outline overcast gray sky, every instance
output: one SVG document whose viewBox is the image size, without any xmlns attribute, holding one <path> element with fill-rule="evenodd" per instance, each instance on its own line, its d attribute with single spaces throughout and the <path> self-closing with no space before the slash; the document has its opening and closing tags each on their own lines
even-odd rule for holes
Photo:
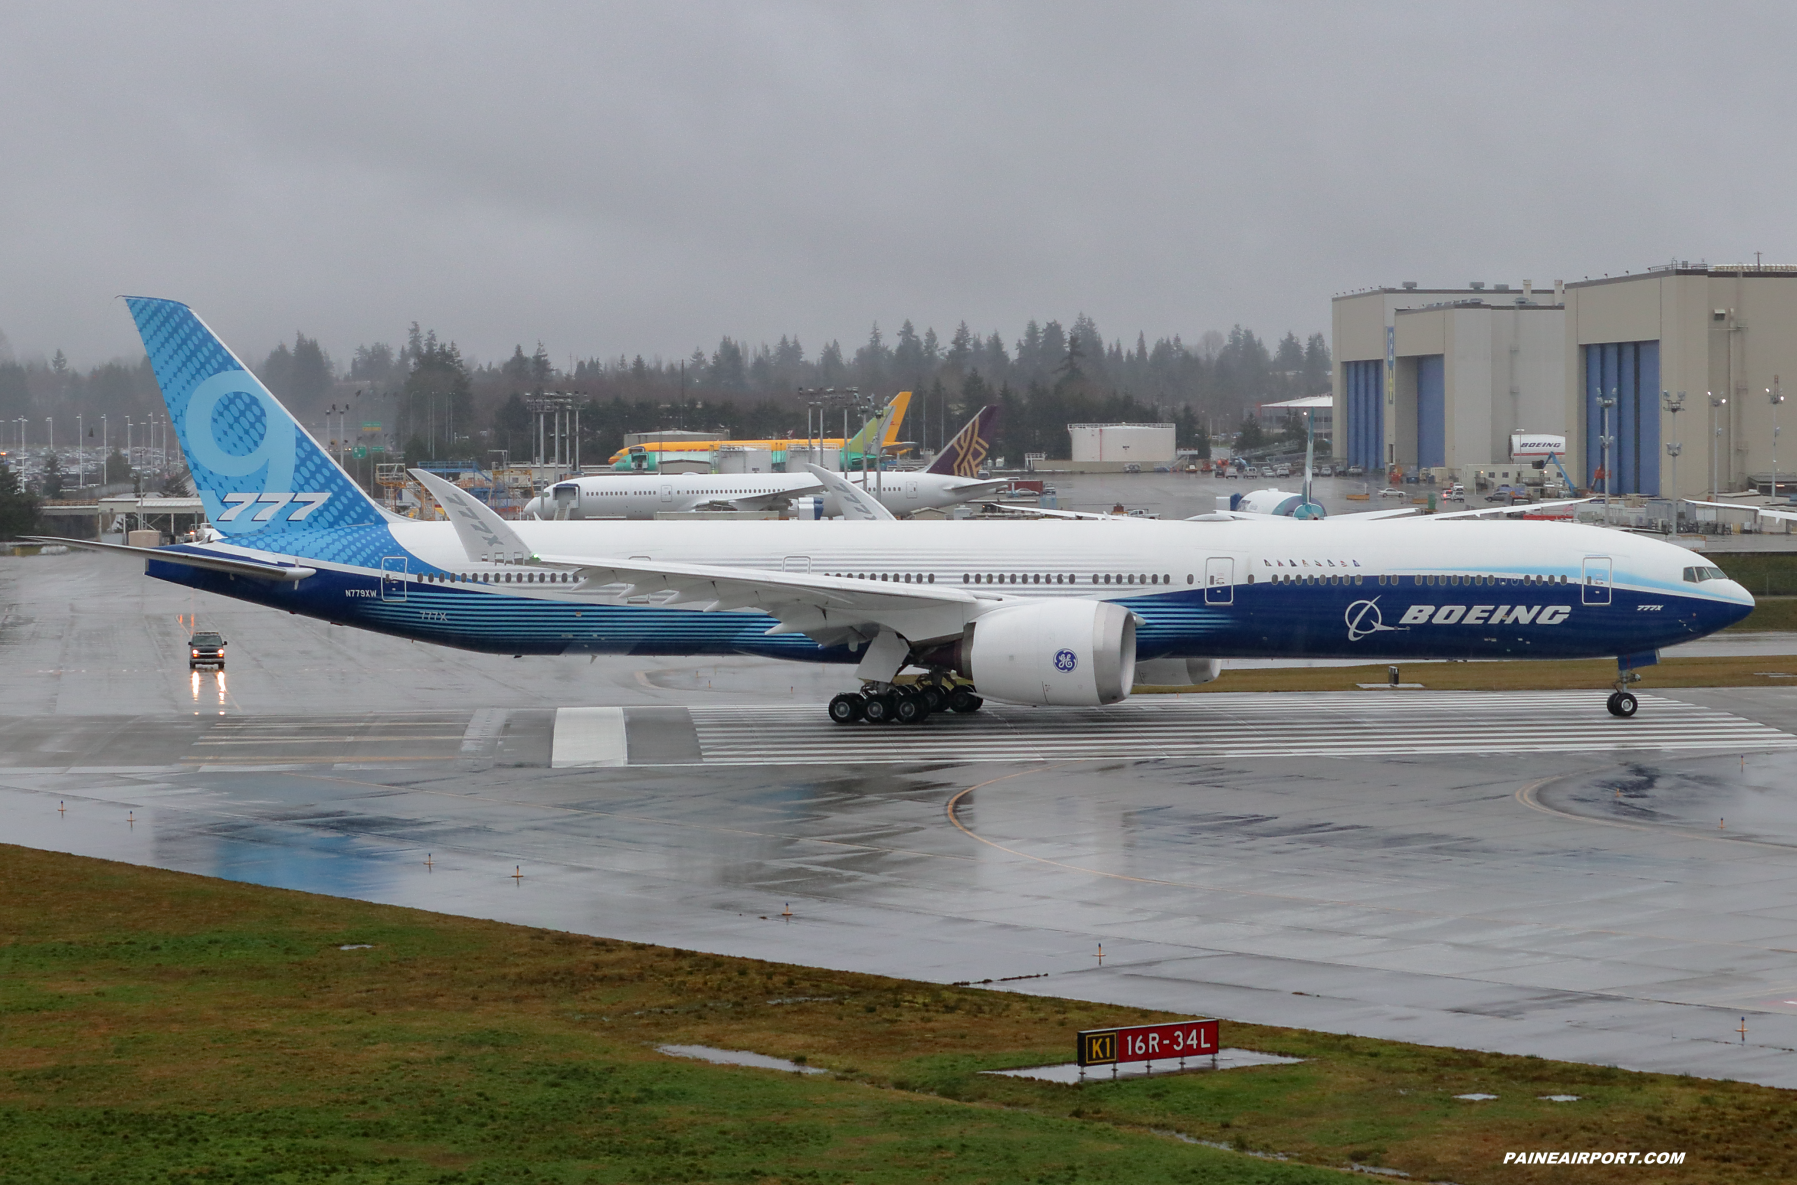
<svg viewBox="0 0 1797 1185">
<path fill-rule="evenodd" d="M 1 0 L 6 64 L 0 71 L 0 326 L 20 355 L 64 349 L 81 365 L 138 349 L 119 292 L 185 299 L 246 355 L 304 329 L 342 361 L 358 341 L 399 339 L 414 318 L 484 359 L 542 338 L 553 355 L 685 354 L 725 333 L 754 342 L 796 332 L 812 355 L 830 337 L 851 345 L 908 317 L 947 336 L 958 318 L 1014 341 L 1026 319 L 1092 314 L 1107 337 L 1186 333 L 1243 323 L 1266 335 L 1326 330 L 1332 293 L 1382 283 L 1576 279 L 1680 258 L 1793 262 L 1793 8 L 1787 4 L 860 4 L 40 4 Z"/>
</svg>

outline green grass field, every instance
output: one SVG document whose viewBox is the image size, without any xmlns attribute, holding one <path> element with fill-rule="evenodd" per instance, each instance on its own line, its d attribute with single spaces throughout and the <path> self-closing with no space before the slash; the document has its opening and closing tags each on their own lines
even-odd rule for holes
<svg viewBox="0 0 1797 1185">
<path fill-rule="evenodd" d="M 1780 631 L 1787 632 L 1797 630 L 1797 597 L 1787 596 L 1756 596 L 1755 608 L 1746 618 L 1730 627 L 1729 631 Z"/>
<path fill-rule="evenodd" d="M 1332 1181 L 1350 1160 L 1462 1183 L 1564 1180 L 1564 1168 L 1501 1166 L 1504 1150 L 1547 1148 L 1687 1151 L 1683 1169 L 1576 1169 L 1579 1181 L 1742 1182 L 1786 1178 L 1797 1160 L 1791 1094 L 1769 1089 L 1224 1022 L 1225 1043 L 1310 1058 L 1296 1065 L 1068 1087 L 979 1076 L 980 1069 L 1067 1061 L 1075 1029 L 1156 1017 L 1135 1010 L 774 965 L 470 920 L 1 846 L 0 1182 L 1141 1182 L 1283 1183 Z M 670 1059 L 652 1048 L 661 1042 L 700 1043 L 803 1060 L 830 1073 L 810 1077 Z M 1281 1162 L 1183 1142 L 1172 1134 L 1290 1157 Z M 1481 1105 L 1451 1098 L 1473 1090 L 1501 1096 Z M 1555 1092 L 1582 1095 L 1577 1104 L 1540 1101 Z"/>
<path fill-rule="evenodd" d="M 1399 663 L 1402 679 L 1435 690 L 1608 690 L 1617 673 L 1615 659 L 1592 660 Z M 1797 654 L 1782 656 L 1671 658 L 1640 671 L 1644 679 L 1633 687 L 1650 693 L 1657 688 L 1733 686 L 1797 686 Z M 1249 691 L 1307 691 L 1352 690 L 1361 684 L 1384 684 L 1388 678 L 1386 663 L 1353 667 L 1283 668 L 1226 671 L 1211 683 L 1185 688 L 1138 688 L 1136 692 L 1195 694 Z"/>
</svg>

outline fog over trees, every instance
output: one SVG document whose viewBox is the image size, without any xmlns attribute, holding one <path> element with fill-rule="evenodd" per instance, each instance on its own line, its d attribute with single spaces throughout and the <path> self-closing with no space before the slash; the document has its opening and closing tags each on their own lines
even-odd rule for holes
<svg viewBox="0 0 1797 1185">
<path fill-rule="evenodd" d="M 1246 327 L 1204 332 L 1196 339 L 1107 338 L 1083 312 L 1070 322 L 1030 320 L 1016 338 L 958 323 L 945 335 L 907 320 L 893 329 L 873 323 L 864 342 L 847 347 L 835 340 L 807 345 L 795 334 L 756 344 L 729 336 L 674 359 L 627 354 L 571 360 L 558 368 L 544 343 L 518 344 L 508 359 L 483 362 L 464 357 L 453 341 L 413 322 L 400 345 L 378 340 L 356 345 L 343 366 L 303 331 L 252 361 L 252 367 L 275 394 L 315 431 L 326 422 L 326 407 L 346 408 L 351 424 L 377 424 L 409 461 L 486 460 L 492 450 L 508 450 L 514 460 L 532 455 L 534 420 L 524 400 L 534 393 L 560 390 L 580 397 L 583 460 L 600 461 L 620 446 L 625 431 L 717 428 L 738 436 L 804 436 L 808 406 L 799 389 L 855 387 L 878 399 L 906 389 L 916 392 L 902 436 L 930 450 L 939 447 L 980 405 L 997 401 L 1006 409 L 995 451 L 1016 462 L 1026 452 L 1066 455 L 1070 421 L 1170 420 L 1178 424 L 1181 445 L 1201 445 L 1209 434 L 1233 432 L 1255 404 L 1326 392 L 1330 381 L 1330 353 L 1323 335 L 1287 333 L 1271 344 Z M 81 374 L 58 353 L 48 360 L 16 361 L 0 337 L 0 424 L 13 421 L 4 439 L 15 445 L 21 416 L 29 443 L 43 444 L 45 416 L 54 415 L 71 444 L 75 413 L 91 426 L 105 413 L 115 428 L 165 412 L 147 360 L 110 362 Z"/>
</svg>

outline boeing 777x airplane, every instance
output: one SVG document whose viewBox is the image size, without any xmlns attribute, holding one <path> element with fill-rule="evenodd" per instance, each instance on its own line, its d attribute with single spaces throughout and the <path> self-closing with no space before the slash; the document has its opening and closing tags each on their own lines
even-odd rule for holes
<svg viewBox="0 0 1797 1185">
<path fill-rule="evenodd" d="M 1751 611 L 1752 596 L 1697 555 L 1665 542 L 1593 526 L 1435 517 L 1365 521 L 1217 515 L 1195 520 L 898 521 L 841 474 L 812 470 L 846 514 L 834 521 L 503 521 L 468 493 L 419 471 L 450 521 L 418 522 L 396 517 L 373 502 L 194 313 L 174 300 L 128 298 L 199 494 L 221 541 L 153 549 L 81 544 L 142 555 L 150 576 L 326 620 L 448 646 L 511 654 L 750 655 L 852 665 L 860 688 L 831 701 L 833 720 L 919 721 L 937 707 L 974 711 L 985 696 L 1034 705 L 1097 705 L 1121 702 L 1138 683 L 1191 683 L 1215 676 L 1218 658 L 1295 656 L 1359 660 L 1617 657 L 1611 713 L 1631 716 L 1638 706 L 1626 683 L 1664 647 L 1718 631 Z M 924 672 L 916 684 L 895 681 L 907 666 Z"/>
</svg>

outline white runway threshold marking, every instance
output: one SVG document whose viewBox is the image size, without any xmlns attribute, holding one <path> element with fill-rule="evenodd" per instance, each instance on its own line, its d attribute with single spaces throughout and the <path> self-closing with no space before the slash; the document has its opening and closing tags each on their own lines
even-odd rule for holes
<svg viewBox="0 0 1797 1185">
<path fill-rule="evenodd" d="M 628 759 L 624 711 L 622 707 L 564 707 L 556 709 L 551 750 L 551 768 L 624 766 Z"/>
<path fill-rule="evenodd" d="M 1797 736 L 1725 712 L 1641 693 L 1639 714 L 1625 721 L 1608 715 L 1605 691 L 1547 692 L 1209 693 L 1177 700 L 1149 696 L 1104 709 L 1019 708 L 992 704 L 974 715 L 935 714 L 921 725 L 836 725 L 827 720 L 823 706 L 692 707 L 690 711 L 705 763 L 744 765 L 1046 760 L 1086 758 L 1192 758 L 1573 752 L 1632 750 L 1713 750 L 1797 748 Z"/>
</svg>

